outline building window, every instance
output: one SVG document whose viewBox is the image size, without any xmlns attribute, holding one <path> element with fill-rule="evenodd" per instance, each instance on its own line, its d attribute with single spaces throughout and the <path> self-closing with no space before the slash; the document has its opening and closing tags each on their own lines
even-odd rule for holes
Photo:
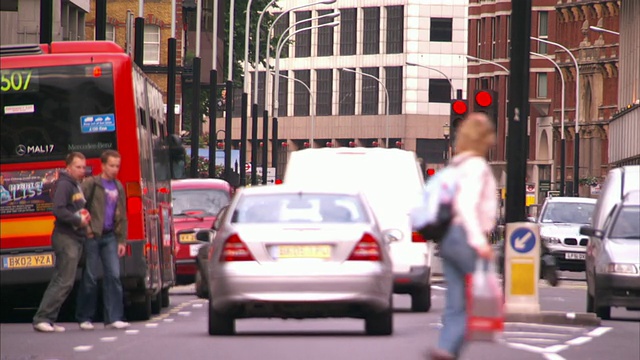
<svg viewBox="0 0 640 360">
<path fill-rule="evenodd" d="M 340 71 L 339 96 L 339 115 L 355 115 L 355 73 L 346 71 Z"/>
<path fill-rule="evenodd" d="M 501 19 L 499 16 L 496 18 L 495 35 L 495 40 L 494 41 L 496 45 L 495 46 L 494 55 L 497 59 L 501 57 L 500 51 L 500 47 L 499 45 L 501 41 L 501 35 L 500 37 L 501 31 L 501 26 L 500 28 L 501 23 Z"/>
<path fill-rule="evenodd" d="M 507 32 L 506 51 L 506 58 L 510 58 L 511 44 L 511 16 L 509 15 L 507 15 Z"/>
<path fill-rule="evenodd" d="M 355 8 L 348 9 L 340 9 L 341 16 L 340 17 L 340 55 L 356 55 L 357 26 L 357 20 L 356 15 L 357 13 Z"/>
<path fill-rule="evenodd" d="M 431 18 L 430 41 L 437 42 L 452 42 L 452 18 Z"/>
<path fill-rule="evenodd" d="M 400 5 L 398 6 L 390 6 L 386 7 L 387 15 L 386 44 L 386 53 L 391 54 L 403 53 L 404 15 L 404 7 Z"/>
<path fill-rule="evenodd" d="M 537 76 L 537 98 L 547 98 L 548 94 L 547 81 L 547 74 L 545 73 L 538 73 Z"/>
<path fill-rule="evenodd" d="M 325 69 L 321 70 L 316 70 L 316 77 L 317 75 L 316 84 L 316 115 L 325 116 L 332 115 L 333 73 L 333 69 Z"/>
<path fill-rule="evenodd" d="M 317 30 L 318 34 L 317 55 L 320 56 L 333 56 L 334 40 L 334 27 L 330 26 L 326 26 L 324 27 L 319 27 Z M 335 20 L 328 17 L 317 20 L 319 25 L 328 24 Z M 319 10 L 318 13 L 319 16 L 326 15 L 333 12 L 332 10 Z"/>
<path fill-rule="evenodd" d="M 402 114 L 402 85 L 403 87 L 402 74 L 403 68 L 400 66 L 396 67 L 385 67 L 385 85 L 389 94 L 389 114 Z"/>
<path fill-rule="evenodd" d="M 369 7 L 367 8 L 363 8 L 364 18 L 363 48 L 363 54 L 378 54 L 380 47 L 380 7 Z"/>
<path fill-rule="evenodd" d="M 288 75 L 288 71 L 284 70 L 279 73 L 284 76 L 278 76 L 279 80 L 279 95 L 278 99 L 279 103 L 279 116 L 283 117 L 288 116 L 288 86 L 289 82 L 287 77 Z"/>
<path fill-rule="evenodd" d="M 379 85 L 378 81 L 366 75 L 362 75 L 362 87 L 361 92 L 362 96 L 362 100 L 361 115 L 378 115 L 379 93 Z M 375 78 L 379 78 L 379 68 L 375 67 L 376 68 L 362 68 L 361 71 L 366 74 L 374 76 Z"/>
<path fill-rule="evenodd" d="M 303 85 L 296 81 L 294 87 L 294 116 L 309 116 L 310 102 L 310 95 L 308 90 Z M 301 81 L 308 86 L 310 86 L 310 70 L 294 70 L 294 74 L 295 78 Z"/>
<path fill-rule="evenodd" d="M 280 39 L 281 37 L 285 36 L 284 31 L 290 26 L 289 19 L 289 14 L 287 14 L 282 16 L 274 26 L 274 34 L 276 39 Z M 286 44 L 282 46 L 280 57 L 285 58 L 289 56 L 289 45 Z M 277 18 L 282 13 L 274 13 L 272 17 Z"/>
<path fill-rule="evenodd" d="M 548 39 L 548 12 L 539 12 L 538 33 L 538 38 L 543 39 Z M 547 54 L 547 44 L 542 42 L 538 41 L 538 52 L 542 54 Z"/>
<path fill-rule="evenodd" d="M 476 51 L 476 57 L 480 57 L 481 59 L 482 41 L 482 33 L 481 22 L 480 20 L 476 20 L 476 44 L 477 42 Z"/>
<path fill-rule="evenodd" d="M 143 64 L 160 64 L 160 27 L 155 25 L 145 25 L 144 32 L 144 57 Z"/>
<path fill-rule="evenodd" d="M 490 58 L 494 58 L 497 57 L 496 50 L 497 33 L 495 32 L 497 31 L 496 24 L 496 18 L 494 17 L 492 18 L 491 19 L 491 33 L 492 41 L 491 54 Z"/>
<path fill-rule="evenodd" d="M 444 79 L 429 79 L 429 102 L 436 103 L 450 103 L 451 97 L 451 86 L 448 80 Z"/>
<path fill-rule="evenodd" d="M 310 57 L 311 53 L 311 31 L 309 30 L 298 32 L 295 36 L 295 57 L 298 58 Z M 311 18 L 311 11 L 302 11 L 300 12 L 296 12 L 296 23 Z M 311 27 L 311 21 L 306 21 L 296 26 L 296 31 L 297 31 Z"/>
<path fill-rule="evenodd" d="M 114 25 L 112 24 L 106 24 L 106 35 L 105 40 L 115 42 L 116 40 L 116 30 Z"/>
</svg>

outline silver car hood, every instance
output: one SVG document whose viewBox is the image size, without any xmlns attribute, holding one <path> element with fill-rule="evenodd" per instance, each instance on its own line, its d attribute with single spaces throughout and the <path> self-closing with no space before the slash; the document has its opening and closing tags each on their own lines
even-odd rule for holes
<svg viewBox="0 0 640 360">
<path fill-rule="evenodd" d="M 574 238 L 583 237 L 585 236 L 580 235 L 580 227 L 585 224 L 574 224 L 560 223 L 556 224 L 548 223 L 540 223 L 540 235 L 547 237 L 556 237 L 561 238 L 570 237 Z"/>
</svg>

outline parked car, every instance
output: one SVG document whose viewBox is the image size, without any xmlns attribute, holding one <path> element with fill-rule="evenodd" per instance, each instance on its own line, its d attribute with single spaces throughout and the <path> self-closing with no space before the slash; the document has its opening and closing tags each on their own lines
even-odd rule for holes
<svg viewBox="0 0 640 360">
<path fill-rule="evenodd" d="M 228 182 L 218 179 L 181 179 L 171 181 L 172 190 L 173 224 L 177 241 L 175 245 L 177 285 L 182 285 L 194 283 L 196 273 L 196 258 L 199 248 L 205 244 L 196 238 L 196 232 L 200 229 L 210 229 L 220 209 L 229 203 L 234 190 Z"/>
<path fill-rule="evenodd" d="M 215 233 L 208 256 L 209 316 L 208 330 L 211 335 L 234 334 L 236 319 L 260 317 L 293 318 L 297 319 L 335 317 L 364 318 L 366 334 L 388 335 L 392 333 L 392 267 L 387 244 L 397 239 L 397 230 L 391 229 L 383 233 L 364 196 L 356 192 L 309 190 L 282 185 L 240 189 L 229 206 L 223 209 L 214 226 Z M 197 233 L 198 240 L 206 241 L 214 232 L 202 230 Z"/>
<path fill-rule="evenodd" d="M 390 246 L 394 277 L 394 293 L 411 295 L 411 311 L 426 312 L 431 309 L 431 276 L 434 244 L 426 240 L 417 232 L 412 232 L 409 214 L 412 209 L 420 205 L 423 192 L 424 179 L 415 152 L 398 149 L 374 148 L 314 148 L 292 152 L 285 171 L 284 184 L 299 186 L 318 184 L 339 189 L 357 188 L 367 197 L 375 215 L 383 228 L 399 229 L 400 241 L 393 242 Z"/>
<path fill-rule="evenodd" d="M 586 247 L 588 243 L 588 238 L 580 235 L 580 227 L 590 223 L 597 199 L 574 197 L 549 197 L 545 201 L 536 222 L 540 225 L 540 232 L 541 240 L 548 249 L 550 254 L 554 256 L 559 270 L 578 271 L 584 271 L 584 264 Z"/>
<path fill-rule="evenodd" d="M 590 237 L 586 260 L 587 296 L 587 311 L 595 313 L 602 319 L 609 319 L 611 315 L 611 306 L 624 307 L 630 310 L 640 310 L 640 191 L 632 191 L 626 195 L 622 201 L 615 205 L 610 213 L 606 218 L 602 229 L 597 229 L 590 226 L 581 227 L 581 233 Z"/>
</svg>

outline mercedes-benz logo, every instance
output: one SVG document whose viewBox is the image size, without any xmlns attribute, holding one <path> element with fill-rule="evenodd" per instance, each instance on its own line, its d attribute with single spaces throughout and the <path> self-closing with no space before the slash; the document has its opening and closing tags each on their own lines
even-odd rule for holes
<svg viewBox="0 0 640 360">
<path fill-rule="evenodd" d="M 26 154 L 27 151 L 26 146 L 25 146 L 21 144 L 17 146 L 15 151 L 18 156 L 22 156 Z"/>
</svg>

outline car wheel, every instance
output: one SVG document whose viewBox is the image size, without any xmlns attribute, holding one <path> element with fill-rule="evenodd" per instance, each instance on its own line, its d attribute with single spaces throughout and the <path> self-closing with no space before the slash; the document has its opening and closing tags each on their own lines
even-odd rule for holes
<svg viewBox="0 0 640 360">
<path fill-rule="evenodd" d="M 127 315 L 127 320 L 134 320 L 143 321 L 147 320 L 151 317 L 152 307 L 151 295 L 147 294 L 144 294 L 142 300 L 135 301 L 130 304 L 126 309 Z"/>
<path fill-rule="evenodd" d="M 195 277 L 195 288 L 196 294 L 198 298 L 202 298 L 204 299 L 208 297 L 208 291 L 207 287 L 202 278 L 200 271 L 197 271 Z"/>
<path fill-rule="evenodd" d="M 208 329 L 209 335 L 233 335 L 235 332 L 235 319 L 232 317 L 219 312 L 213 309 L 214 308 L 209 304 Z"/>
<path fill-rule="evenodd" d="M 431 288 L 430 284 L 426 285 L 426 286 L 419 288 L 415 290 L 411 293 L 411 310 L 414 312 L 428 312 L 431 307 Z"/>
<path fill-rule="evenodd" d="M 391 305 L 389 308 L 381 312 L 371 314 L 365 318 L 365 330 L 367 335 L 391 335 L 393 332 L 393 308 Z"/>
</svg>

